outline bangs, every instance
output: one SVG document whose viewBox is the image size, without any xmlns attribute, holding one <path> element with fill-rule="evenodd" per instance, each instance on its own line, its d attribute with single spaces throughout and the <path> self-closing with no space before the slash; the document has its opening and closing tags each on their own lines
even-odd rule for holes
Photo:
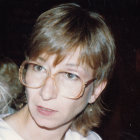
<svg viewBox="0 0 140 140">
<path fill-rule="evenodd" d="M 57 45 L 56 47 L 52 46 L 49 46 L 45 47 L 47 46 L 38 47 L 38 49 L 34 50 L 30 55 L 29 59 L 36 60 L 38 57 L 39 56 L 43 55 L 43 57 L 46 61 L 50 56 L 55 55 L 56 55 L 56 57 L 54 61 L 53 66 L 55 66 L 62 62 L 65 58 L 66 57 L 67 57 L 70 53 L 72 57 L 76 51 L 77 50 L 79 50 L 79 54 L 78 58 L 77 65 L 84 65 L 88 66 L 93 69 L 97 68 L 96 67 L 96 64 L 99 64 L 94 60 L 96 60 L 96 56 L 94 56 L 94 55 L 89 46 L 86 46 L 88 45 L 84 43 L 79 45 L 79 41 L 78 43 L 72 44 L 73 43 L 68 44 L 68 43 L 65 45 L 58 47 Z M 95 59 L 93 58 L 95 57 Z M 87 49 L 88 48 L 90 49 Z"/>
</svg>

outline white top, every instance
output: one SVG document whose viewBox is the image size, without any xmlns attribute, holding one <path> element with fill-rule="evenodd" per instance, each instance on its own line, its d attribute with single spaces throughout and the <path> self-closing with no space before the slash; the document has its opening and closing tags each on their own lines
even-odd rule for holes
<svg viewBox="0 0 140 140">
<path fill-rule="evenodd" d="M 0 140 L 25 140 L 15 132 L 14 129 L 13 129 L 2 119 L 0 119 Z M 77 132 L 73 131 L 72 131 L 69 129 L 66 134 L 65 137 L 65 139 L 63 140 L 102 140 L 98 134 L 92 131 L 90 131 L 88 136 L 86 137 L 84 137 Z"/>
<path fill-rule="evenodd" d="M 92 131 L 89 132 L 87 137 L 83 137 L 82 135 L 75 131 L 73 131 L 69 129 L 66 134 L 65 137 L 65 139 L 63 140 L 102 140 L 100 136 L 96 133 Z"/>
</svg>

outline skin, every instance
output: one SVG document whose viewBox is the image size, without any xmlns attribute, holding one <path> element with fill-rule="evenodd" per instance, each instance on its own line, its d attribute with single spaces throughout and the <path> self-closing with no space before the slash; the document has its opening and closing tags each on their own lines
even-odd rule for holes
<svg viewBox="0 0 140 140">
<path fill-rule="evenodd" d="M 48 139 L 55 140 L 62 140 L 65 133 L 70 126 L 73 120 L 78 114 L 84 110 L 88 103 L 93 103 L 100 94 L 103 89 L 104 89 L 105 85 L 104 83 L 99 85 L 93 92 L 93 88 L 91 83 L 85 90 L 83 96 L 76 100 L 65 98 L 58 92 L 54 85 L 53 79 L 50 76 L 46 81 L 45 85 L 37 89 L 27 88 L 26 87 L 26 92 L 28 99 L 28 104 L 22 109 L 18 112 L 5 119 L 8 124 L 12 126 L 19 135 L 20 135 L 26 140 L 32 139 L 37 140 L 39 139 L 44 140 Z M 77 66 L 77 62 L 79 54 L 79 53 L 78 49 L 76 52 L 68 54 L 66 58 L 60 63 L 57 66 L 53 67 L 53 63 L 55 59 L 55 55 L 50 56 L 48 60 L 46 61 L 43 59 L 43 55 L 39 56 L 37 60 L 36 61 L 41 64 L 47 69 L 49 69 L 51 76 L 59 71 L 64 69 L 78 75 L 85 81 L 87 81 L 93 78 L 94 73 L 92 69 L 87 66 L 83 65 Z"/>
</svg>

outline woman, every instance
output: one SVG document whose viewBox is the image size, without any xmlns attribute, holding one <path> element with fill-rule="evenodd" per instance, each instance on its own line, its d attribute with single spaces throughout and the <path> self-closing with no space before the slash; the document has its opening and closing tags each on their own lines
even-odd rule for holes
<svg viewBox="0 0 140 140">
<path fill-rule="evenodd" d="M 1 120 L 1 125 L 6 129 L 1 129 L 0 137 L 6 137 L 1 140 L 17 139 L 22 140 L 44 140 L 48 139 L 55 140 L 93 140 L 95 139 L 100 140 L 100 136 L 91 130 L 91 129 L 98 126 L 100 120 L 100 116 L 103 112 L 99 96 L 106 86 L 112 72 L 115 56 L 115 47 L 113 38 L 109 30 L 102 17 L 96 13 L 86 11 L 76 4 L 62 4 L 47 11 L 40 15 L 36 22 L 31 38 L 29 48 L 27 52 L 26 60 L 22 64 L 19 71 L 21 84 L 25 85 L 28 102 L 26 106 L 18 112 Z M 7 132 L 9 135 L 5 136 Z"/>
</svg>

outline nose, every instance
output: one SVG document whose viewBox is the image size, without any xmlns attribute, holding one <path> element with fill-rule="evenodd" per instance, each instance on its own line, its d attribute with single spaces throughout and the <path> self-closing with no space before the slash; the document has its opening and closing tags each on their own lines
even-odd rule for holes
<svg viewBox="0 0 140 140">
<path fill-rule="evenodd" d="M 40 95 L 43 100 L 48 100 L 55 99 L 57 97 L 57 93 L 55 92 L 57 92 L 54 79 L 53 77 L 48 77 L 45 82 L 45 83 L 41 88 L 41 90 Z"/>
</svg>

